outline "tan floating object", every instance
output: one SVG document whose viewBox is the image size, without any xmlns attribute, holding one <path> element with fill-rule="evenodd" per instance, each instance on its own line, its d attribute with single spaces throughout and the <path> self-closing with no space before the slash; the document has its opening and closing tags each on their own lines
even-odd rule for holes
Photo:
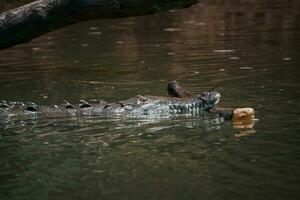
<svg viewBox="0 0 300 200">
<path fill-rule="evenodd" d="M 254 119 L 254 115 L 255 113 L 253 108 L 237 108 L 234 110 L 233 117 L 233 121 L 236 122 L 241 122 L 252 121 Z"/>
</svg>

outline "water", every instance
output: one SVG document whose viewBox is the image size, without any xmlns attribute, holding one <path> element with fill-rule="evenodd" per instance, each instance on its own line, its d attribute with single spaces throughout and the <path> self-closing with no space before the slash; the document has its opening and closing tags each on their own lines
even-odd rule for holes
<svg viewBox="0 0 300 200">
<path fill-rule="evenodd" d="M 133 18 L 86 22 L 64 28 L 38 38 L 31 42 L 0 51 L 0 98 L 8 100 L 33 101 L 39 104 L 53 104 L 66 100 L 75 103 L 80 99 L 118 101 L 140 94 L 165 95 L 168 81 L 176 79 L 186 88 L 196 94 L 219 84 L 223 85 L 217 89 L 222 95 L 221 106 L 254 107 L 257 120 L 253 128 L 241 128 L 233 126 L 230 122 L 220 122 L 198 117 L 188 117 L 136 119 L 89 117 L 81 118 L 33 119 L 29 120 L 15 119 L 1 119 L 0 126 L 0 199 L 276 199 L 290 199 L 299 197 L 299 120 L 299 107 L 300 87 L 299 76 L 300 38 L 299 15 L 300 3 L 296 1 L 265 1 L 205 1 L 191 8 L 148 16 Z"/>
</svg>

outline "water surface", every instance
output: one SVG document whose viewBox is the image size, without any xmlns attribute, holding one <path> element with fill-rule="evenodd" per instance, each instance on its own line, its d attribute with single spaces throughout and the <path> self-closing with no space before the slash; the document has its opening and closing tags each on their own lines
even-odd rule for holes
<svg viewBox="0 0 300 200">
<path fill-rule="evenodd" d="M 274 1 L 204 1 L 191 8 L 142 17 L 86 22 L 64 28 L 38 38 L 29 43 L 16 46 L 0 52 L 0 98 L 8 100 L 31 101 L 41 104 L 54 104 L 66 100 L 76 104 L 79 99 L 116 101 L 125 99 L 139 94 L 166 95 L 166 83 L 175 79 L 191 92 L 198 93 L 220 84 L 218 90 L 222 95 L 221 106 L 251 107 L 255 108 L 257 120 L 253 128 L 236 128 L 229 122 L 220 122 L 204 117 L 186 117 L 135 119 L 94 117 L 46 119 L 0 119 L 0 199 L 276 199 L 290 199 L 299 197 L 299 120 L 300 83 L 299 78 L 300 37 L 299 17 L 300 2 L 296 1 Z"/>
</svg>

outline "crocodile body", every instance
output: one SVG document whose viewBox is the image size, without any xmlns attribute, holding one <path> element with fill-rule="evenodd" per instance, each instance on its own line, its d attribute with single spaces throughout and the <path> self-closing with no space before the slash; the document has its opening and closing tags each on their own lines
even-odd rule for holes
<svg viewBox="0 0 300 200">
<path fill-rule="evenodd" d="M 206 92 L 200 95 L 184 97 L 172 97 L 176 95 L 171 95 L 171 97 L 149 96 L 143 96 L 139 95 L 130 99 L 113 103 L 109 103 L 104 100 L 94 104 L 89 103 L 83 100 L 80 100 L 79 104 L 73 105 L 66 101 L 58 105 L 52 105 L 48 106 L 44 105 L 39 105 L 29 102 L 29 103 L 5 101 L 0 102 L 0 116 L 47 116 L 51 117 L 66 116 L 84 116 L 101 115 L 105 116 L 112 115 L 140 116 L 159 115 L 189 114 L 201 113 L 207 111 L 213 107 L 219 102 L 221 96 L 219 92 L 212 91 L 210 92 Z M 175 87 L 174 89 L 175 93 L 177 91 Z M 169 84 L 172 89 L 174 87 Z M 170 94 L 169 87 L 168 89 Z"/>
</svg>

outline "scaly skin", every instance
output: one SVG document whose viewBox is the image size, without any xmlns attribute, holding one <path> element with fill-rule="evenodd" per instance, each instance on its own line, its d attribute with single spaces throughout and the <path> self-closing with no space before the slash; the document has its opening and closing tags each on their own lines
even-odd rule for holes
<svg viewBox="0 0 300 200">
<path fill-rule="evenodd" d="M 101 115 L 105 116 L 110 115 L 126 115 L 137 116 L 160 115 L 189 114 L 200 113 L 213 107 L 220 101 L 220 94 L 217 92 L 208 92 L 204 94 L 185 98 L 168 97 L 150 96 L 143 96 L 139 95 L 133 98 L 115 103 L 109 103 L 102 101 L 96 104 L 89 104 L 88 102 L 81 100 L 79 105 L 72 105 L 65 101 L 60 105 L 45 106 L 32 103 L 12 102 L 2 101 L 0 104 L 0 116 L 40 116 L 40 115 L 52 117 L 63 116 L 84 116 Z"/>
</svg>

